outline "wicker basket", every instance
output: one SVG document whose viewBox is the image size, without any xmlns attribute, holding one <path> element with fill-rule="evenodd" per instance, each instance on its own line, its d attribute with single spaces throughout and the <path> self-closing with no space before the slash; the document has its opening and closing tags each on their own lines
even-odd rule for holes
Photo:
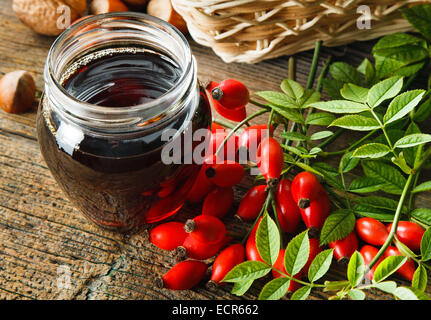
<svg viewBox="0 0 431 320">
<path fill-rule="evenodd" d="M 315 41 L 319 39 L 323 40 L 325 46 L 336 46 L 359 40 L 367 40 L 379 37 L 389 33 L 411 30 L 411 26 L 401 16 L 399 9 L 413 4 L 424 3 L 431 1 L 407 0 L 402 1 L 386 0 L 290 0 L 284 1 L 270 0 L 172 0 L 174 7 L 186 20 L 191 36 L 200 44 L 211 47 L 225 62 L 239 62 L 254 63 L 267 59 L 284 55 L 288 55 L 314 47 Z M 371 29 L 358 29 L 356 20 L 364 14 L 357 12 L 359 5 L 366 5 L 370 8 L 371 18 Z"/>
</svg>

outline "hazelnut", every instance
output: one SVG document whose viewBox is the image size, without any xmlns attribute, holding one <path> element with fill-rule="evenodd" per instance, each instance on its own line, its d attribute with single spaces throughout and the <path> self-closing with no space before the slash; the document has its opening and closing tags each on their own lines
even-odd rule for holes
<svg viewBox="0 0 431 320">
<path fill-rule="evenodd" d="M 64 29 L 68 27 L 67 22 L 68 17 L 65 15 L 65 10 L 59 10 L 61 6 L 68 6 L 70 9 L 70 23 L 71 23 L 80 17 L 86 9 L 86 0 L 66 0 L 62 1 L 58 0 L 13 0 L 13 9 L 17 17 L 25 24 L 37 33 L 46 35 L 55 36 L 60 34 Z"/>
<path fill-rule="evenodd" d="M 186 23 L 182 17 L 175 11 L 170 0 L 150 0 L 147 7 L 147 13 L 154 16 L 166 21 L 174 26 L 183 33 L 187 33 L 187 27 Z"/>
<path fill-rule="evenodd" d="M 34 79 L 27 71 L 20 70 L 7 73 L 0 81 L 0 105 L 7 113 L 21 113 L 27 111 L 32 105 L 34 101 L 36 90 Z"/>
<path fill-rule="evenodd" d="M 92 14 L 101 14 L 106 13 L 117 12 L 128 11 L 128 9 L 126 5 L 120 0 L 93 0 L 90 5 L 90 10 Z"/>
</svg>

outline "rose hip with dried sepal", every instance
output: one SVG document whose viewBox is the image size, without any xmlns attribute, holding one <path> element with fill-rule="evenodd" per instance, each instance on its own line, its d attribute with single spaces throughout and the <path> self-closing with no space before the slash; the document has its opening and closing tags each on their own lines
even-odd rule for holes
<svg viewBox="0 0 431 320">
<path fill-rule="evenodd" d="M 176 248 L 174 255 L 177 260 L 184 260 L 188 258 L 192 259 L 201 260 L 205 260 L 210 258 L 214 256 L 227 245 L 232 242 L 233 238 L 229 236 L 225 236 L 221 241 L 214 243 L 209 244 L 200 242 L 193 237 L 188 235 L 180 246 Z"/>
<path fill-rule="evenodd" d="M 301 215 L 300 210 L 293 198 L 291 194 L 291 181 L 287 179 L 281 179 L 277 187 L 276 194 L 276 209 L 281 229 L 285 232 L 290 233 L 294 233 L 297 229 L 299 225 L 301 219 Z"/>
<path fill-rule="evenodd" d="M 193 260 L 187 260 L 178 263 L 172 268 L 161 278 L 156 279 L 156 286 L 160 288 L 165 288 L 173 290 L 186 290 L 190 289 L 194 287 L 201 282 L 205 275 L 207 270 L 207 266 L 204 262 Z"/>
<path fill-rule="evenodd" d="M 262 140 L 258 148 L 257 154 L 258 160 L 257 165 L 260 171 L 267 181 L 268 183 L 272 183 L 274 181 L 278 181 L 283 169 L 284 163 L 284 156 L 283 151 L 278 141 L 271 137 L 267 137 Z"/>
<path fill-rule="evenodd" d="M 342 264 L 347 264 L 347 261 L 358 248 L 358 240 L 354 229 L 348 236 L 343 239 L 342 239 L 329 243 L 329 247 L 333 249 L 334 249 L 333 253 L 338 262 Z"/>
<path fill-rule="evenodd" d="M 311 202 L 315 200 L 319 195 L 322 187 L 319 181 L 313 173 L 307 171 L 303 171 L 295 176 L 292 182 L 291 189 L 292 195 L 295 201 L 300 209 L 305 209 L 310 206 Z"/>
<path fill-rule="evenodd" d="M 209 215 L 200 215 L 192 219 L 187 220 L 185 224 L 185 229 L 186 233 L 188 233 L 198 241 L 209 244 L 216 243 L 220 241 L 225 237 L 226 233 L 226 228 L 222 221 L 216 217 Z"/>
<path fill-rule="evenodd" d="M 214 184 L 220 187 L 231 187 L 237 184 L 241 181 L 245 174 L 243 166 L 237 162 L 229 160 L 224 161 L 211 165 L 210 164 L 206 170 L 206 174 L 207 178 L 211 180 Z"/>
<path fill-rule="evenodd" d="M 226 79 L 221 82 L 217 85 L 211 89 L 211 97 L 218 102 L 224 107 L 228 109 L 236 109 L 244 106 L 249 102 L 250 96 L 249 91 L 245 85 L 239 81 L 232 79 Z"/>
<path fill-rule="evenodd" d="M 233 244 L 222 251 L 217 257 L 214 262 L 212 269 L 211 280 L 207 284 L 207 288 L 211 289 L 224 283 L 221 282 L 228 272 L 232 270 L 235 266 L 243 262 L 245 258 L 245 250 L 243 244 Z"/>
<path fill-rule="evenodd" d="M 165 250 L 173 250 L 183 243 L 187 236 L 187 234 L 184 229 L 184 224 L 179 222 L 168 222 L 163 224 L 159 225 L 152 229 L 149 233 L 149 238 L 150 242 L 159 248 Z"/>
</svg>

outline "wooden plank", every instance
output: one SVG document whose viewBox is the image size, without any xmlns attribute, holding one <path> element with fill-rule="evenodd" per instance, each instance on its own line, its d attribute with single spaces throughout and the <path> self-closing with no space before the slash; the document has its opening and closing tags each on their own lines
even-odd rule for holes
<svg viewBox="0 0 431 320">
<path fill-rule="evenodd" d="M 229 293 L 229 285 L 210 293 L 201 286 L 193 290 L 180 292 L 157 289 L 153 283 L 154 278 L 163 274 L 176 262 L 169 254 L 150 245 L 143 234 L 130 236 L 112 233 L 101 229 L 88 222 L 69 202 L 59 189 L 40 155 L 35 132 L 35 116 L 37 103 L 33 109 L 22 115 L 10 115 L 0 112 L 0 299 L 241 299 Z M 0 1 L 0 75 L 16 69 L 26 69 L 34 75 L 39 89 L 43 88 L 42 72 L 48 50 L 53 39 L 34 34 L 17 20 L 11 9 L 11 1 Z M 277 90 L 279 82 L 287 76 L 287 56 L 253 66 L 242 64 L 225 64 L 208 49 L 192 43 L 192 48 L 198 62 L 199 76 L 201 80 L 209 79 L 218 81 L 227 78 L 241 79 L 252 90 Z M 370 47 L 371 42 L 346 48 L 324 49 L 319 70 L 328 54 L 341 55 L 348 53 L 349 61 L 358 64 Z M 306 81 L 313 52 L 306 52 L 298 55 L 298 81 L 303 85 Z M 250 225 L 234 223 L 233 218 L 227 218 L 228 231 L 239 240 L 246 232 Z M 235 201 L 236 205 L 253 182 L 251 177 L 235 188 Z M 182 221 L 197 214 L 201 207 L 189 205 L 182 209 L 177 218 Z M 326 277 L 333 280 L 345 278 L 345 269 L 336 265 Z M 255 299 L 265 281 L 260 281 L 243 298 Z M 329 294 L 316 290 L 310 299 L 327 299 Z M 70 272 L 71 285 L 61 288 L 63 276 Z M 371 292 L 369 298 L 376 299 L 389 298 L 381 293 Z M 338 140 L 338 148 L 354 137 Z M 419 198 L 419 202 L 426 204 L 429 199 Z"/>
</svg>

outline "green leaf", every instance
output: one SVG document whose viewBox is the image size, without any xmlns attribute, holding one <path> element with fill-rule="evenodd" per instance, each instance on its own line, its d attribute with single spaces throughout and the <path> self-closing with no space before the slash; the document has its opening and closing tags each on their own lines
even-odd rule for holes
<svg viewBox="0 0 431 320">
<path fill-rule="evenodd" d="M 430 23 L 431 19 L 431 6 L 424 4 L 422 5 L 418 5 L 402 10 L 404 16 L 422 35 L 431 40 L 431 27 Z"/>
<path fill-rule="evenodd" d="M 412 193 L 415 193 L 429 191 L 431 190 L 431 181 L 427 181 L 415 187 L 412 191 Z"/>
<path fill-rule="evenodd" d="M 431 113 L 431 99 L 428 99 L 418 107 L 415 113 L 414 112 L 413 120 L 417 122 L 422 122 L 428 119 Z"/>
<path fill-rule="evenodd" d="M 290 97 L 283 93 L 272 91 L 262 91 L 254 93 L 267 101 L 272 104 L 280 107 L 293 108 L 297 108 L 296 102 Z"/>
<path fill-rule="evenodd" d="M 342 97 L 340 93 L 340 91 L 344 84 L 344 82 L 338 80 L 326 78 L 324 79 L 323 80 L 323 87 L 325 91 L 331 98 L 336 99 L 341 99 Z"/>
<path fill-rule="evenodd" d="M 368 89 L 363 87 L 361 87 L 351 83 L 346 83 L 340 91 L 340 93 L 345 99 L 361 103 L 365 103 L 367 101 Z"/>
<path fill-rule="evenodd" d="M 363 176 L 357 178 L 352 181 L 349 187 L 349 192 L 360 193 L 368 193 L 377 191 L 381 189 L 385 184 L 380 181 L 379 179 Z"/>
<path fill-rule="evenodd" d="M 312 288 L 308 286 L 303 286 L 295 291 L 292 295 L 290 299 L 291 300 L 306 300 L 310 293 Z"/>
<path fill-rule="evenodd" d="M 362 275 L 365 270 L 365 263 L 363 258 L 361 254 L 357 251 L 355 251 L 351 257 L 349 261 L 347 271 L 347 275 L 349 282 L 352 287 L 356 287 L 359 283 L 361 281 Z"/>
<path fill-rule="evenodd" d="M 359 160 L 358 158 L 354 158 L 352 157 L 353 153 L 352 151 L 345 153 L 341 159 L 339 165 L 339 171 L 342 173 L 346 173 L 352 170 L 356 167 L 359 162 Z"/>
<path fill-rule="evenodd" d="M 423 208 L 418 208 L 411 212 L 411 216 L 416 219 L 422 223 L 427 224 L 425 225 L 431 226 L 431 209 Z"/>
<path fill-rule="evenodd" d="M 333 255 L 333 249 L 328 249 L 319 253 L 313 260 L 310 265 L 308 272 L 308 278 L 310 282 L 314 282 L 318 280 L 326 274 L 331 264 Z"/>
<path fill-rule="evenodd" d="M 259 261 L 246 261 L 234 267 L 225 277 L 222 282 L 243 282 L 257 279 L 263 277 L 271 271 L 271 267 L 264 263 Z"/>
<path fill-rule="evenodd" d="M 391 222 L 393 219 L 394 215 L 394 211 L 384 210 L 386 209 L 377 208 L 371 205 L 363 204 L 356 204 L 353 208 L 354 211 L 358 216 L 363 217 L 369 217 L 384 222 Z"/>
<path fill-rule="evenodd" d="M 356 289 L 350 289 L 348 293 L 350 298 L 353 300 L 364 300 L 366 296 L 364 292 L 362 290 Z"/>
<path fill-rule="evenodd" d="M 416 254 L 404 244 L 400 241 L 396 241 L 395 244 L 396 248 L 399 250 L 402 255 L 410 257 L 418 257 L 418 255 Z"/>
<path fill-rule="evenodd" d="M 380 158 L 391 152 L 391 150 L 387 145 L 376 143 L 370 143 L 361 146 L 355 150 L 352 156 L 358 158 Z"/>
<path fill-rule="evenodd" d="M 282 81 L 281 86 L 280 86 L 283 92 L 290 97 L 296 100 L 300 99 L 304 94 L 304 90 L 302 86 L 297 82 L 293 80 L 289 79 L 286 79 Z"/>
<path fill-rule="evenodd" d="M 339 81 L 341 81 L 345 83 L 361 84 L 361 76 L 359 72 L 352 66 L 346 63 L 342 62 L 335 62 L 330 65 L 330 69 L 329 70 L 333 78 Z"/>
<path fill-rule="evenodd" d="M 288 139 L 288 140 L 297 141 L 306 141 L 307 139 L 308 138 L 304 135 L 300 133 L 296 132 L 284 132 L 280 134 L 282 137 Z"/>
<path fill-rule="evenodd" d="M 428 277 L 426 268 L 421 264 L 420 264 L 416 270 L 413 277 L 412 282 L 412 287 L 421 291 L 423 291 L 426 289 Z"/>
<path fill-rule="evenodd" d="M 270 104 L 269 107 L 282 116 L 288 119 L 289 120 L 299 123 L 304 123 L 304 120 L 300 112 L 297 111 L 297 110 L 280 107 L 276 105 Z"/>
<path fill-rule="evenodd" d="M 419 300 L 417 296 L 410 288 L 404 287 L 398 287 L 394 290 L 393 295 L 396 297 L 401 300 Z"/>
<path fill-rule="evenodd" d="M 369 131 L 380 128 L 379 123 L 375 119 L 359 115 L 347 115 L 334 120 L 329 126 L 335 126 L 356 131 Z"/>
<path fill-rule="evenodd" d="M 375 76 L 375 72 L 374 67 L 370 61 L 369 61 L 366 57 L 358 67 L 357 70 L 361 73 L 365 75 L 366 84 L 369 85 L 373 83 Z"/>
<path fill-rule="evenodd" d="M 397 287 L 397 286 L 396 282 L 392 281 L 385 281 L 378 283 L 374 283 L 373 286 L 378 289 L 384 292 L 391 294 L 393 294 L 393 293 Z"/>
<path fill-rule="evenodd" d="M 392 98 L 396 96 L 401 90 L 403 86 L 403 77 L 392 77 L 382 81 L 376 84 L 369 90 L 367 99 L 367 103 L 373 108 L 379 105 L 384 101 Z"/>
<path fill-rule="evenodd" d="M 311 135 L 310 139 L 314 141 L 315 140 L 319 140 L 327 138 L 333 135 L 334 133 L 331 131 L 319 131 L 321 132 L 317 132 Z"/>
<path fill-rule="evenodd" d="M 404 186 L 406 182 L 406 178 L 394 167 L 383 162 L 377 161 L 363 161 L 362 164 L 363 169 L 366 176 L 380 180 L 380 182 L 386 185 L 381 189 L 385 192 L 398 195 L 402 193 Z"/>
<path fill-rule="evenodd" d="M 376 208 L 385 209 L 385 210 L 394 211 L 397 209 L 398 205 L 398 201 L 391 199 L 379 196 L 370 196 L 366 197 L 359 197 L 354 200 L 358 203 L 372 206 Z M 405 206 L 401 209 L 403 213 L 407 213 L 407 209 Z"/>
<path fill-rule="evenodd" d="M 253 284 L 254 280 L 250 280 L 248 281 L 238 282 L 234 283 L 234 285 L 231 292 L 236 295 L 239 296 L 241 296 L 245 294 L 251 286 Z"/>
<path fill-rule="evenodd" d="M 301 106 L 301 108 L 306 108 L 312 103 L 320 101 L 321 95 L 320 93 L 314 90 L 310 89 L 306 89 L 303 95 L 298 101 L 299 106 Z"/>
<path fill-rule="evenodd" d="M 380 282 L 382 281 L 394 273 L 407 261 L 407 257 L 403 256 L 388 256 L 380 263 L 378 265 L 374 273 L 374 281 L 376 282 Z"/>
<path fill-rule="evenodd" d="M 408 148 L 419 145 L 424 144 L 431 142 L 431 135 L 429 134 L 412 134 L 404 137 L 400 139 L 395 143 L 394 147 L 397 148 Z"/>
<path fill-rule="evenodd" d="M 321 231 L 320 240 L 321 245 L 327 244 L 334 241 L 345 238 L 353 229 L 355 225 L 355 217 L 353 213 L 347 210 L 339 210 L 329 215 L 324 224 Z"/>
<path fill-rule="evenodd" d="M 268 214 L 265 214 L 260 223 L 256 233 L 256 245 L 259 253 L 262 259 L 267 263 L 271 265 L 274 265 L 276 261 L 279 254 L 280 246 L 280 236 L 277 225 L 271 218 Z"/>
<path fill-rule="evenodd" d="M 422 256 L 422 261 L 427 261 L 431 259 L 431 228 L 428 228 L 425 232 L 422 238 L 421 243 L 420 251 Z"/>
<path fill-rule="evenodd" d="M 411 64 L 400 68 L 392 72 L 391 75 L 396 76 L 409 77 L 414 74 L 418 72 L 422 69 L 425 64 L 424 60 L 422 63 L 422 61 L 420 62 Z"/>
<path fill-rule="evenodd" d="M 321 172 L 321 176 L 322 174 L 325 175 L 336 176 L 340 173 L 336 169 L 329 164 L 325 162 L 315 162 L 317 163 L 313 163 L 313 168 L 318 171 Z"/>
<path fill-rule="evenodd" d="M 318 147 L 313 147 L 309 152 L 310 155 L 316 155 L 321 152 L 322 152 L 322 149 Z"/>
<path fill-rule="evenodd" d="M 351 101 L 343 100 L 334 100 L 330 101 L 324 101 L 313 103 L 309 106 L 323 111 L 334 113 L 347 113 L 351 114 L 363 112 L 368 110 L 368 108 L 365 104 Z"/>
<path fill-rule="evenodd" d="M 420 45 L 424 46 L 425 45 L 425 41 L 424 40 L 412 35 L 405 33 L 395 33 L 383 37 L 376 43 L 372 50 L 373 53 L 379 50 L 383 49 L 394 48 L 406 45 Z"/>
<path fill-rule="evenodd" d="M 260 300 L 277 300 L 281 299 L 284 295 L 286 295 L 288 289 L 290 285 L 290 281 L 288 278 L 284 277 L 280 277 L 275 279 L 274 279 L 267 283 L 263 288 L 258 298 Z"/>
<path fill-rule="evenodd" d="M 418 105 L 422 98 L 425 93 L 425 90 L 411 90 L 413 91 L 408 91 L 399 95 L 392 100 L 383 119 L 384 123 L 388 124 L 400 119 L 406 115 L 414 109 Z"/>
<path fill-rule="evenodd" d="M 310 125 L 317 125 L 328 126 L 334 119 L 335 121 L 335 117 L 333 114 L 324 112 L 314 112 L 310 114 L 309 113 L 305 121 L 305 124 Z"/>
<path fill-rule="evenodd" d="M 419 147 L 421 146 L 416 146 L 418 147 L 407 148 L 403 150 L 403 154 L 406 161 L 410 166 L 414 166 L 416 155 Z M 407 129 L 405 131 L 405 135 L 418 134 L 422 133 L 421 132 L 421 131 L 417 124 L 413 122 L 411 122 Z"/>
<path fill-rule="evenodd" d="M 296 275 L 305 265 L 308 259 L 310 248 L 309 244 L 308 229 L 293 238 L 288 244 L 286 248 L 285 254 L 285 258 L 284 262 L 285 264 L 286 272 L 291 275 Z"/>
</svg>

